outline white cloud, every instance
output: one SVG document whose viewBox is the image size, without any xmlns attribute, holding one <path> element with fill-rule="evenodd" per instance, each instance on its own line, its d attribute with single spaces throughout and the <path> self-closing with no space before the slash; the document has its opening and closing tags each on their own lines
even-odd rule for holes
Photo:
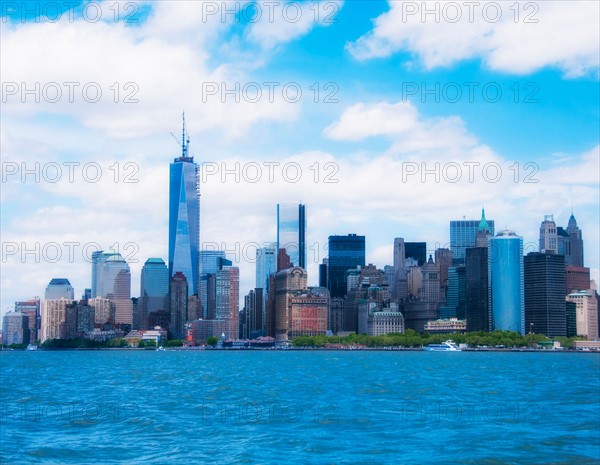
<svg viewBox="0 0 600 465">
<path fill-rule="evenodd" d="M 281 44 L 291 41 L 305 35 L 316 26 L 328 26 L 335 23 L 337 14 L 343 6 L 344 0 L 333 1 L 325 0 L 318 2 L 295 2 L 285 1 L 277 2 L 261 0 L 255 3 L 257 14 L 253 19 L 247 37 L 252 41 L 258 43 L 264 48 L 269 49 Z"/>
<path fill-rule="evenodd" d="M 460 61 L 477 58 L 482 59 L 491 70 L 516 74 L 529 74 L 545 67 L 561 69 L 567 77 L 577 77 L 591 72 L 598 73 L 600 50 L 600 32 L 598 26 L 600 3 L 587 1 L 499 2 L 419 2 L 389 1 L 390 9 L 374 20 L 374 29 L 347 45 L 347 49 L 358 61 L 388 56 L 401 51 L 409 52 L 419 57 L 426 69 L 449 66 Z M 436 11 L 437 7 L 437 14 L 425 14 L 425 10 Z M 501 16 L 495 21 L 497 8 Z M 462 15 L 456 20 L 458 11 Z"/>
</svg>

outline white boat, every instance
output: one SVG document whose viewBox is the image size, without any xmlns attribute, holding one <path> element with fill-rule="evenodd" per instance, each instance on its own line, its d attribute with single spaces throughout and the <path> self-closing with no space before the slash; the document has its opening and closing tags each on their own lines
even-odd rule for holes
<svg viewBox="0 0 600 465">
<path fill-rule="evenodd" d="M 26 349 L 27 350 L 29 351 L 38 350 L 38 346 L 34 344 L 29 344 Z"/>
<path fill-rule="evenodd" d="M 439 344 L 429 344 L 423 348 L 426 351 L 461 351 L 461 350 L 455 342 L 451 340 L 448 340 L 444 342 Z"/>
<path fill-rule="evenodd" d="M 163 346 L 159 346 L 156 350 L 157 351 L 165 351 L 164 347 Z"/>
</svg>

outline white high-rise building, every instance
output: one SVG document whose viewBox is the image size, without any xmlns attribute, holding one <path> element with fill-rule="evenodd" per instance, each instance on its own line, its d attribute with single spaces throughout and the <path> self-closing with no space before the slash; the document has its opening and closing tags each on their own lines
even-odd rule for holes
<svg viewBox="0 0 600 465">
<path fill-rule="evenodd" d="M 108 252 L 98 258 L 96 276 L 96 297 L 101 297 L 111 300 L 115 306 L 115 323 L 120 324 L 133 324 L 133 304 L 131 300 L 131 275 L 129 266 L 120 253 Z"/>
<path fill-rule="evenodd" d="M 593 290 L 581 290 L 581 291 L 570 293 L 566 298 L 567 301 L 576 303 L 576 321 L 577 335 L 586 337 L 589 339 L 596 339 L 599 337 L 598 328 L 598 304 L 595 296 Z"/>
<path fill-rule="evenodd" d="M 540 225 L 539 248 L 539 252 L 543 253 L 547 252 L 552 253 L 558 253 L 558 234 L 556 224 L 553 219 L 553 215 L 545 215 L 544 220 Z"/>
</svg>

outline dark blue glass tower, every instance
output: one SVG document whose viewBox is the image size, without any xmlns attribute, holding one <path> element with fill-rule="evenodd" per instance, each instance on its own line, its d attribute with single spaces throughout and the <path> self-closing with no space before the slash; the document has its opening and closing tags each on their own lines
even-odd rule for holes
<svg viewBox="0 0 600 465">
<path fill-rule="evenodd" d="M 358 236 L 355 234 L 350 234 L 346 236 L 329 236 L 329 242 L 328 247 L 329 253 L 327 271 L 327 282 L 331 297 L 339 297 L 343 298 L 347 293 L 346 272 L 350 269 L 354 269 L 358 266 L 365 267 L 365 236 Z"/>
<path fill-rule="evenodd" d="M 174 159 L 170 166 L 169 220 L 169 276 L 173 277 L 177 271 L 183 273 L 188 281 L 188 295 L 198 294 L 198 273 L 200 210 L 199 176 L 199 166 L 195 163 L 192 156 L 188 156 L 189 139 L 185 138 L 185 119 L 182 134 L 182 155 Z"/>
</svg>

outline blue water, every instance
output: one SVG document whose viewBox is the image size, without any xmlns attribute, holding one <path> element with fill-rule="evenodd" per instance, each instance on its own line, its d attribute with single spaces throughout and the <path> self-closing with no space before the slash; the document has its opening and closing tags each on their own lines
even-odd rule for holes
<svg viewBox="0 0 600 465">
<path fill-rule="evenodd" d="M 4 351 L 0 353 L 0 463 L 5 464 L 279 464 L 283 463 L 338 464 L 595 464 L 600 463 L 600 354 L 563 353 L 483 353 L 276 351 L 124 351 Z"/>
</svg>

